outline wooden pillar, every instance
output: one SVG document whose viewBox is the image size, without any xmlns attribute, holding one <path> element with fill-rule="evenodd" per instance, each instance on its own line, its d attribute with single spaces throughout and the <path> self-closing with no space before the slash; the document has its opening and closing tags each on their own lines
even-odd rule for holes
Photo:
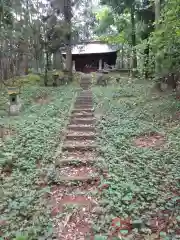
<svg viewBox="0 0 180 240">
<path fill-rule="evenodd" d="M 100 59 L 99 62 L 99 70 L 102 70 L 102 59 Z"/>
<path fill-rule="evenodd" d="M 75 62 L 74 60 L 73 62 L 73 71 L 75 72 L 76 71 Z"/>
</svg>

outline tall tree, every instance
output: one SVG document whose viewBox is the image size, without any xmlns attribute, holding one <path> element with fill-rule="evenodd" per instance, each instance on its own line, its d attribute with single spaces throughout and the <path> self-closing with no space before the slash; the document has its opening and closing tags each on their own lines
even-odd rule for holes
<svg viewBox="0 0 180 240">
<path fill-rule="evenodd" d="M 19 75 L 28 73 L 28 68 L 34 66 L 34 61 L 39 63 L 35 65 L 40 65 L 39 62 L 43 60 L 37 57 L 37 55 L 43 56 L 42 44 L 43 34 L 41 26 L 42 24 L 40 16 L 45 5 L 43 2 L 39 1 L 38 2 L 34 0 L 19 0 L 15 1 L 8 1 L 6 6 L 6 1 L 3 1 L 3 5 L 1 7 L 3 16 L 6 15 L 6 19 L 12 19 L 11 24 L 7 24 L 7 21 L 1 21 L 1 28 L 0 41 L 6 43 L 6 47 L 2 43 L 1 56 L 2 56 L 1 61 L 3 72 L 8 72 L 8 77 L 12 77 L 12 75 Z M 9 18 L 8 16 L 5 12 L 9 11 Z M 1 74 L 2 78 L 4 76 L 7 74 Z"/>
<path fill-rule="evenodd" d="M 158 29 L 160 17 L 160 0 L 155 0 L 154 4 L 155 10 L 155 27 L 157 31 Z M 155 73 L 158 74 L 159 70 L 159 66 L 158 59 L 157 60 L 155 63 Z"/>
<path fill-rule="evenodd" d="M 76 1 L 77 0 L 65 0 L 61 1 L 57 0 L 51 0 L 51 5 L 54 11 L 57 15 L 63 15 L 64 23 L 64 24 L 66 28 L 65 39 L 66 57 L 66 70 L 68 71 L 69 77 L 70 78 L 72 78 L 72 53 L 71 49 L 72 41 L 72 7 L 75 5 Z"/>
<path fill-rule="evenodd" d="M 71 46 L 72 40 L 72 0 L 65 0 L 64 7 L 64 13 L 65 23 L 67 28 L 66 39 L 66 68 L 69 74 L 69 78 L 72 78 L 72 50 Z"/>
<path fill-rule="evenodd" d="M 158 28 L 160 17 L 160 0 L 155 0 L 154 4 L 155 3 L 154 5 L 155 9 L 155 24 L 156 28 Z"/>
<path fill-rule="evenodd" d="M 168 1 L 164 1 L 164 3 L 160 2 L 162 4 L 161 7 L 161 14 L 159 17 L 159 6 L 160 8 L 159 2 L 160 1 L 156 2 L 157 6 L 156 12 L 158 17 L 157 22 L 157 27 L 152 35 L 150 39 L 150 43 L 152 47 L 152 50 L 155 56 L 156 62 L 158 62 L 158 75 L 163 75 L 166 73 L 171 72 L 175 72 L 179 70 L 180 62 L 180 30 L 179 32 L 180 26 L 179 18 L 180 16 L 180 0 L 170 0 Z"/>
<path fill-rule="evenodd" d="M 130 14 L 131 24 L 131 42 L 133 55 L 132 60 L 132 68 L 135 69 L 137 68 L 137 64 L 136 47 L 136 25 L 135 16 L 137 4 L 137 1 L 135 0 L 101 0 L 102 5 L 103 4 L 106 4 L 112 7 L 114 11 L 118 13 L 118 14 L 122 14 L 123 13 L 127 10 L 128 10 Z"/>
<path fill-rule="evenodd" d="M 86 40 L 91 39 L 93 38 L 94 26 L 95 28 L 96 21 L 95 12 L 97 7 L 97 3 L 96 3 L 92 0 L 82 0 L 78 2 L 77 2 L 73 9 L 73 13 L 72 26 L 75 34 L 74 37 L 76 37 L 75 41 L 82 41 Z"/>
<path fill-rule="evenodd" d="M 155 18 L 154 7 L 150 0 L 144 0 L 139 8 L 137 13 L 138 19 L 143 26 L 143 27 L 139 32 L 141 40 L 141 44 L 142 42 L 144 46 L 143 57 L 143 74 L 146 79 L 150 76 L 151 72 L 149 67 L 149 58 L 150 48 L 149 39 L 150 35 L 154 30 L 154 22 Z"/>
</svg>

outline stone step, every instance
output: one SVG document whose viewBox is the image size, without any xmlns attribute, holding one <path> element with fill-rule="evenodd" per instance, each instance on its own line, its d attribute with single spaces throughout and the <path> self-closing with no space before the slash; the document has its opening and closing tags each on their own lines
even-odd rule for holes
<svg viewBox="0 0 180 240">
<path fill-rule="evenodd" d="M 74 107 L 76 109 L 93 109 L 93 105 L 91 104 L 92 105 L 88 104 L 89 105 L 85 104 L 75 104 Z"/>
<path fill-rule="evenodd" d="M 87 208 L 87 210 L 97 206 L 97 205 L 96 201 L 89 197 L 82 194 L 78 195 L 73 195 L 75 194 L 70 195 L 66 194 L 67 195 L 63 195 L 63 197 L 58 202 L 57 209 L 58 207 L 59 211 L 63 212 L 64 211 L 64 207 L 68 205 L 73 205 L 78 206 L 84 209 L 82 211 Z"/>
<path fill-rule="evenodd" d="M 81 83 L 84 82 L 82 83 L 86 82 L 91 83 L 93 81 L 90 79 L 83 79 L 79 82 Z"/>
<path fill-rule="evenodd" d="M 85 97 L 82 99 L 76 99 L 75 102 L 84 102 L 82 103 L 87 102 L 93 102 L 93 99 L 91 98 L 85 98 Z"/>
<path fill-rule="evenodd" d="M 80 83 L 83 82 L 91 82 L 91 79 L 81 79 Z"/>
<path fill-rule="evenodd" d="M 91 93 L 84 93 L 80 92 L 77 96 L 78 97 L 92 97 L 94 95 Z"/>
<path fill-rule="evenodd" d="M 71 152 L 76 151 L 83 151 L 81 152 L 86 151 L 94 151 L 96 149 L 96 145 L 95 144 L 89 145 L 80 145 L 82 144 L 76 145 L 68 144 L 64 144 L 62 148 L 63 151 L 67 151 Z"/>
<path fill-rule="evenodd" d="M 77 106 L 77 104 L 73 106 L 75 107 L 73 108 L 82 110 L 87 109 L 92 109 L 93 107 L 93 105 L 87 105 L 83 104 L 79 105 L 79 103 Z"/>
<path fill-rule="evenodd" d="M 92 93 L 92 91 L 90 90 L 88 91 L 82 91 L 82 93 Z"/>
<path fill-rule="evenodd" d="M 85 135 L 80 135 L 68 134 L 67 136 L 66 134 L 66 139 L 69 140 L 95 140 L 96 136 L 95 134 L 87 135 L 89 134 Z"/>
<path fill-rule="evenodd" d="M 61 155 L 57 158 L 56 158 L 55 162 L 56 166 L 67 165 L 73 165 L 77 166 L 78 163 L 81 163 L 81 165 L 91 165 L 97 158 L 97 156 L 95 152 L 89 151 L 84 152 L 76 151 L 74 152 L 65 152 L 61 153 Z"/>
<path fill-rule="evenodd" d="M 79 85 L 91 85 L 92 83 L 88 81 L 84 81 L 79 83 L 81 84 Z"/>
<path fill-rule="evenodd" d="M 75 99 L 77 100 L 82 100 L 80 101 L 85 100 L 93 100 L 93 97 L 91 96 L 80 96 Z"/>
<path fill-rule="evenodd" d="M 82 91 L 78 92 L 78 94 L 83 95 L 92 95 L 92 91 L 90 90 L 80 90 Z"/>
<path fill-rule="evenodd" d="M 87 90 L 85 90 L 80 92 L 79 91 L 78 96 L 92 96 L 93 95 L 91 91 Z"/>
<path fill-rule="evenodd" d="M 84 159 L 84 162 L 83 159 L 76 159 L 66 158 L 62 158 L 60 159 L 56 159 L 55 162 L 55 166 L 58 167 L 69 165 L 76 166 L 80 164 L 82 166 L 88 165 L 92 165 L 95 161 L 95 159 Z"/>
<path fill-rule="evenodd" d="M 87 102 L 91 101 L 92 103 L 93 99 L 92 98 L 82 97 L 81 98 L 77 98 L 76 101 L 77 102 Z"/>
<path fill-rule="evenodd" d="M 72 113 L 93 113 L 94 111 L 94 109 L 87 108 L 89 109 L 83 108 L 74 108 L 72 111 Z"/>
<path fill-rule="evenodd" d="M 82 91 L 82 90 L 78 93 L 81 95 L 92 95 L 92 91 L 90 90 L 86 90 Z"/>
<path fill-rule="evenodd" d="M 84 136 L 91 135 L 95 135 L 97 134 L 93 131 L 91 132 L 81 131 L 67 130 L 65 134 L 66 137 L 68 135 L 81 136 L 79 135 Z M 80 126 L 82 126 L 81 124 Z"/>
<path fill-rule="evenodd" d="M 86 83 L 91 83 L 92 81 L 88 79 L 83 79 L 79 82 L 81 83 L 88 82 Z"/>
<path fill-rule="evenodd" d="M 77 96 L 78 99 L 79 97 L 82 98 L 86 97 L 87 98 L 92 98 L 94 96 L 91 94 L 81 94 L 81 93 L 78 95 Z"/>
<path fill-rule="evenodd" d="M 89 89 L 91 87 L 89 86 L 81 86 L 82 89 Z"/>
<path fill-rule="evenodd" d="M 92 97 L 94 95 L 90 92 L 91 93 L 87 92 L 82 91 L 84 92 L 80 91 L 82 92 L 78 93 L 77 97 L 80 97 L 78 96 L 83 97 Z"/>
<path fill-rule="evenodd" d="M 62 181 L 84 181 L 93 180 L 97 179 L 98 173 L 97 175 L 96 169 L 90 166 L 66 166 L 58 169 L 56 169 L 57 177 Z"/>
<path fill-rule="evenodd" d="M 86 182 L 98 180 L 98 177 L 96 176 L 62 176 L 57 180 L 64 181 L 68 181 L 66 182 L 73 181 L 81 181 Z"/>
<path fill-rule="evenodd" d="M 75 103 L 90 103 L 88 102 L 93 103 L 93 99 L 76 99 Z"/>
<path fill-rule="evenodd" d="M 75 114 L 71 115 L 71 118 L 89 118 L 94 117 L 94 114 L 92 113 L 83 113 L 85 114 L 81 113 L 83 114 L 79 113 L 73 113 Z"/>
<path fill-rule="evenodd" d="M 93 99 L 93 97 L 89 97 L 83 96 L 85 97 L 80 97 L 76 98 L 76 101 L 92 101 Z"/>
<path fill-rule="evenodd" d="M 77 105 L 84 106 L 88 105 L 92 106 L 95 104 L 91 101 L 85 101 L 87 102 L 83 101 L 76 101 L 74 104 L 75 107 L 76 105 L 79 106 Z"/>
<path fill-rule="evenodd" d="M 80 93 L 76 96 L 79 97 L 87 97 L 91 98 L 93 96 L 92 92 L 91 94 L 87 93 Z"/>
<path fill-rule="evenodd" d="M 82 81 L 84 82 L 80 82 L 80 86 L 82 84 L 86 84 L 91 85 L 92 83 L 88 81 Z"/>
<path fill-rule="evenodd" d="M 95 132 L 95 126 L 89 125 L 68 125 L 67 127 L 67 131 L 68 130 L 78 131 L 83 132 L 81 131 L 86 132 Z"/>
<path fill-rule="evenodd" d="M 86 89 L 86 92 L 84 91 L 79 92 L 77 96 L 77 97 L 81 96 L 79 97 L 92 97 L 93 95 L 90 91 L 89 93 Z"/>
<path fill-rule="evenodd" d="M 73 103 L 75 104 L 77 103 L 84 104 L 91 104 L 92 105 L 93 104 L 93 100 L 77 100 Z"/>
<path fill-rule="evenodd" d="M 86 91 L 82 91 L 82 93 L 92 93 L 92 91 L 90 90 Z"/>
<path fill-rule="evenodd" d="M 74 118 L 72 119 L 71 117 L 70 124 L 83 124 L 81 125 L 85 124 L 86 125 L 91 124 L 89 125 L 95 124 L 95 119 L 91 118 L 92 119 L 82 118 L 76 118 L 78 119 Z"/>
<path fill-rule="evenodd" d="M 94 151 L 96 148 L 96 143 L 95 145 L 94 141 L 90 140 L 78 141 L 67 141 L 69 140 L 65 141 L 62 147 L 62 150 L 65 151 L 73 152 L 74 151 Z"/>
<path fill-rule="evenodd" d="M 78 93 L 81 94 L 83 94 L 92 95 L 92 91 L 90 90 L 82 90 Z"/>
<path fill-rule="evenodd" d="M 82 88 L 86 87 L 88 88 L 83 90 L 89 90 L 91 88 L 91 84 L 80 84 L 81 89 Z"/>
<path fill-rule="evenodd" d="M 94 104 L 94 102 L 91 98 L 91 100 L 87 100 L 86 99 L 82 100 L 77 100 L 73 103 L 75 104 L 79 103 L 78 104 L 80 103 L 81 104 L 92 104 L 90 105 Z"/>
</svg>

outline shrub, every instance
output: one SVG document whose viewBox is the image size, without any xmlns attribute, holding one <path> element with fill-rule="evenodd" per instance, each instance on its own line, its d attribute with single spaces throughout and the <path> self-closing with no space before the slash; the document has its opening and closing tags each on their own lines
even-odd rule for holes
<svg viewBox="0 0 180 240">
<path fill-rule="evenodd" d="M 29 74 L 25 77 L 23 77 L 22 81 L 25 83 L 35 83 L 39 82 L 41 78 L 40 77 L 39 75 L 33 74 Z"/>
</svg>

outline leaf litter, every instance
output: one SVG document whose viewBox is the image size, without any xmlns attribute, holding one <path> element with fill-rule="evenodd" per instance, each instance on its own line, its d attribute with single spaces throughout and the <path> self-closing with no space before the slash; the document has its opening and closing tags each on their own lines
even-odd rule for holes
<svg viewBox="0 0 180 240">
<path fill-rule="evenodd" d="M 143 136 L 137 137 L 134 141 L 135 145 L 138 147 L 148 147 L 146 148 L 155 147 L 160 147 L 164 145 L 165 143 L 165 137 L 157 133 L 150 133 L 152 134 L 148 134 Z"/>
</svg>

